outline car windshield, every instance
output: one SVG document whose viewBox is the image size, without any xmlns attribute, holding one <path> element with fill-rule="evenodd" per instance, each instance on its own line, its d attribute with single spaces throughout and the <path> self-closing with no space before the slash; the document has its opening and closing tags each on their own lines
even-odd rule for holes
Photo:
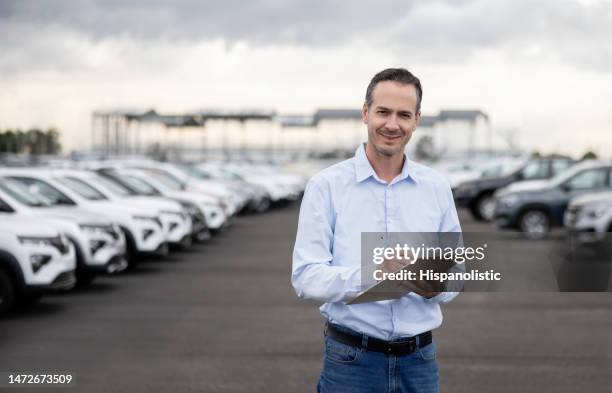
<svg viewBox="0 0 612 393">
<path fill-rule="evenodd" d="M 185 185 L 181 181 L 170 175 L 165 172 L 153 169 L 144 169 L 144 173 L 145 172 L 156 180 L 163 184 L 165 186 L 171 189 L 176 191 L 180 191 L 185 189 Z"/>
<path fill-rule="evenodd" d="M 219 169 L 212 168 L 213 174 L 215 170 L 219 175 L 221 177 L 223 177 L 230 180 L 243 180 L 243 176 L 236 172 L 231 170 L 223 169 L 217 168 Z"/>
<path fill-rule="evenodd" d="M 193 177 L 197 179 L 204 180 L 211 179 L 211 175 L 210 174 L 196 168 L 187 166 L 176 166 L 183 172 L 188 176 Z"/>
<path fill-rule="evenodd" d="M 525 161 L 509 161 L 496 164 L 492 166 L 488 167 L 481 172 L 481 177 L 485 178 L 496 177 L 500 177 L 509 175 L 515 172 L 520 168 L 524 166 Z"/>
<path fill-rule="evenodd" d="M 0 182 L 0 189 L 10 196 L 18 202 L 24 205 L 31 207 L 47 207 L 51 205 L 48 201 L 31 193 L 26 186 L 18 182 L 8 179 L 2 179 Z"/>
<path fill-rule="evenodd" d="M 119 183 L 107 178 L 103 176 L 96 176 L 92 178 L 92 182 L 102 187 L 114 195 L 120 197 L 127 197 L 135 194 L 129 190 L 129 189 Z"/>
<path fill-rule="evenodd" d="M 75 177 L 62 176 L 55 179 L 60 183 L 74 192 L 78 194 L 85 199 L 98 201 L 99 200 L 107 200 L 107 197 L 102 193 L 88 184 L 79 179 L 73 178 Z"/>
<path fill-rule="evenodd" d="M 25 175 L 26 176 L 10 176 L 9 178 L 17 182 L 26 187 L 28 193 L 33 194 L 47 202 L 50 206 L 67 205 L 72 206 L 76 205 L 75 201 L 59 190 L 45 181 Z"/>
<path fill-rule="evenodd" d="M 553 186 L 557 186 L 563 183 L 572 177 L 577 173 L 582 170 L 583 170 L 588 167 L 582 165 L 575 165 L 553 177 L 550 181 Z"/>
<path fill-rule="evenodd" d="M 130 175 L 122 175 L 122 180 L 124 181 L 138 192 L 143 195 L 152 196 L 161 195 L 160 191 L 148 182 L 143 179 Z"/>
</svg>

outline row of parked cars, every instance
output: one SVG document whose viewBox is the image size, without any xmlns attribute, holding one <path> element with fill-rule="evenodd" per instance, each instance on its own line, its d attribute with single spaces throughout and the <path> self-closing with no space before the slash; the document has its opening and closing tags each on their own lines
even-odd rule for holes
<svg viewBox="0 0 612 393">
<path fill-rule="evenodd" d="M 125 160 L 59 162 L 43 167 L 0 167 L 0 314 L 6 313 L 17 305 L 34 302 L 47 290 L 68 290 L 78 285 L 87 285 L 100 274 L 114 274 L 135 267 L 149 255 L 165 255 L 173 250 L 188 247 L 194 242 L 202 242 L 231 225 L 240 212 L 262 213 L 274 205 L 299 198 L 307 182 L 303 176 L 284 172 L 276 167 L 246 163 L 209 162 L 190 165 L 182 165 L 143 160 Z"/>
<path fill-rule="evenodd" d="M 499 176 L 482 176 L 459 183 L 453 189 L 455 200 L 457 205 L 468 209 L 476 220 L 494 222 L 499 229 L 514 229 L 523 232 L 530 238 L 541 238 L 547 235 L 554 227 L 565 226 L 580 239 L 587 241 L 602 240 L 608 232 L 612 232 L 612 162 L 592 160 L 577 162 L 567 157 L 554 157 L 539 157 L 526 160 L 511 170 Z"/>
</svg>

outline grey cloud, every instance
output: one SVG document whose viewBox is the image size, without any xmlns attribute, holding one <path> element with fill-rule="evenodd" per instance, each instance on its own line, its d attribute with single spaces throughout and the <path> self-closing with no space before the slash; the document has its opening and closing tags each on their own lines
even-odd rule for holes
<svg viewBox="0 0 612 393">
<path fill-rule="evenodd" d="M 420 7 L 416 7 L 390 30 L 391 42 L 399 43 L 409 50 L 415 55 L 425 59 L 434 58 L 461 60 L 469 56 L 474 50 L 484 48 L 501 48 L 507 51 L 508 56 L 523 56 L 526 48 L 536 46 L 541 49 L 542 55 L 559 59 L 567 63 L 606 71 L 612 64 L 612 46 L 608 38 L 612 35 L 612 8 L 609 2 L 585 6 L 573 1 L 531 1 L 527 0 L 497 1 L 482 0 L 465 2 L 460 7 L 442 3 L 430 3 Z"/>
<path fill-rule="evenodd" d="M 411 9 L 413 1 L 381 0 L 374 2 L 312 0 L 308 1 L 290 0 L 239 0 L 211 1 L 181 0 L 170 2 L 153 1 L 69 0 L 58 2 L 39 0 L 19 0 L 6 3 L 0 10 L 0 19 L 25 21 L 37 24 L 58 24 L 86 32 L 97 38 L 101 38 L 121 34 L 127 34 L 146 39 L 168 38 L 191 39 L 221 37 L 231 40 L 239 39 L 260 42 L 289 42 L 315 44 L 344 40 L 356 31 L 375 29 L 382 24 L 394 22 Z"/>
<path fill-rule="evenodd" d="M 358 1 L 242 0 L 211 1 L 179 0 L 173 2 L 116 0 L 68 0 L 57 2 L 41 0 L 0 1 L 0 35 L 0 47 L 22 51 L 28 49 L 15 43 L 22 38 L 22 28 L 7 30 L 6 26 L 26 25 L 43 33 L 49 26 L 77 32 L 95 42 L 118 36 L 126 36 L 145 41 L 166 40 L 196 41 L 223 37 L 229 44 L 242 39 L 258 45 L 293 44 L 319 47 L 339 45 L 351 39 L 411 54 L 415 60 L 438 62 L 458 62 L 469 58 L 475 50 L 486 48 L 503 49 L 510 56 L 523 56 L 526 47 L 537 45 L 541 50 L 541 56 L 551 57 L 576 66 L 605 71 L 612 65 L 612 9 L 609 3 L 585 5 L 573 0 L 459 0 L 409 1 L 401 0 Z M 0 68 L 6 69 L 6 61 L 0 60 Z"/>
</svg>

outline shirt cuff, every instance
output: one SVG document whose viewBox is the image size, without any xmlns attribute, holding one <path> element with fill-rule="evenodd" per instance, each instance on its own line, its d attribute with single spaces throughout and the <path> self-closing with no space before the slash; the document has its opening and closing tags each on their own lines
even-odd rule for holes
<svg viewBox="0 0 612 393">
<path fill-rule="evenodd" d="M 445 303 L 449 302 L 457 296 L 459 292 L 443 292 L 431 298 L 424 298 L 426 302 L 431 303 L 439 303 L 437 304 Z"/>
</svg>

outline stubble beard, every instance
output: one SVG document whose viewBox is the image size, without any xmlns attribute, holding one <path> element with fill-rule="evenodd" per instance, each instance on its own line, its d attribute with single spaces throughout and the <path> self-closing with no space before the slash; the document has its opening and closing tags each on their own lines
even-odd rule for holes
<svg viewBox="0 0 612 393">
<path fill-rule="evenodd" d="M 403 156 L 405 148 L 411 138 L 411 135 L 408 135 L 404 143 L 397 147 L 387 148 L 374 143 L 374 139 L 377 134 L 378 136 L 378 130 L 374 130 L 374 138 L 370 136 L 368 143 L 371 143 L 375 151 L 380 155 L 388 158 L 392 157 L 396 155 L 401 155 Z M 404 136 L 407 133 L 403 132 Z"/>
</svg>

